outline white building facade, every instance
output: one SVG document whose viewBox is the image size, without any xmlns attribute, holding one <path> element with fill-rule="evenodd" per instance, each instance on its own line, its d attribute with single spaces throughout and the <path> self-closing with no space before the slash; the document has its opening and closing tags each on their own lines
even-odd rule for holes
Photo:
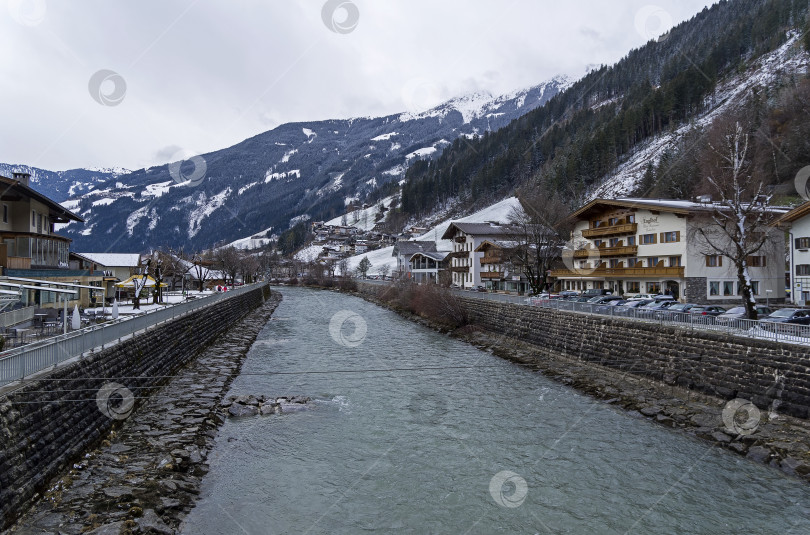
<svg viewBox="0 0 810 535">
<path fill-rule="evenodd" d="M 631 295 L 639 293 L 670 294 L 677 299 L 697 303 L 731 303 L 740 299 L 741 291 L 735 267 L 730 258 L 712 253 L 694 237 L 695 214 L 713 209 L 713 205 L 676 200 L 630 199 L 595 199 L 571 215 L 577 220 L 572 236 L 570 251 L 565 258 L 566 268 L 552 271 L 551 275 L 560 281 L 560 290 L 606 289 L 622 295 Z M 758 256 L 749 257 L 748 262 L 755 298 L 762 299 L 784 300 L 784 237 L 781 231 L 772 228 L 766 246 Z"/>
<path fill-rule="evenodd" d="M 513 227 L 496 222 L 480 223 L 472 223 L 452 222 L 441 238 L 452 240 L 453 244 L 453 250 L 450 255 L 450 268 L 453 284 L 463 288 L 470 288 L 482 285 L 481 270 L 481 261 L 485 252 L 476 251 L 482 243 L 488 240 L 493 241 L 515 235 L 518 230 Z"/>
<path fill-rule="evenodd" d="M 788 264 L 790 296 L 790 301 L 795 304 L 803 306 L 810 303 L 810 202 L 806 202 L 783 216 L 778 222 L 778 227 L 784 229 L 788 234 Z"/>
</svg>

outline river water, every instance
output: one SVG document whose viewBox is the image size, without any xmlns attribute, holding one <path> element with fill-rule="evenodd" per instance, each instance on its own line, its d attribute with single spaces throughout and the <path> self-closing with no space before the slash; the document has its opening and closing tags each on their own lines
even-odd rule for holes
<svg viewBox="0 0 810 535">
<path fill-rule="evenodd" d="M 285 287 L 284 300 L 251 349 L 240 376 L 234 381 L 230 394 L 305 395 L 315 399 L 306 412 L 229 420 L 221 427 L 199 501 L 183 525 L 184 534 L 340 533 L 458 533 L 693 534 L 744 533 L 794 535 L 810 533 L 810 487 L 771 469 L 598 402 L 525 369 L 403 319 L 358 298 L 327 292 Z"/>
</svg>

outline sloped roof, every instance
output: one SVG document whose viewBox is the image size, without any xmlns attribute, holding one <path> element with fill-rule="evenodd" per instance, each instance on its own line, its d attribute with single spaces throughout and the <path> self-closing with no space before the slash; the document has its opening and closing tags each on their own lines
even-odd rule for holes
<svg viewBox="0 0 810 535">
<path fill-rule="evenodd" d="M 801 218 L 810 214 L 810 201 L 808 201 L 791 210 L 780 217 L 777 223 L 793 222 Z"/>
<path fill-rule="evenodd" d="M 436 241 L 406 241 L 399 241 L 395 244 L 392 252 L 392 256 L 398 256 L 400 255 L 409 257 L 415 253 L 422 252 L 436 252 Z"/>
<path fill-rule="evenodd" d="M 18 200 L 23 197 L 32 198 L 48 207 L 49 211 L 49 216 L 54 222 L 63 223 L 72 221 L 81 222 L 85 221 L 83 218 L 68 210 L 58 203 L 17 180 L 0 175 L 0 196 L 12 200 Z"/>
<path fill-rule="evenodd" d="M 455 233 L 455 230 L 459 230 L 468 235 L 486 236 L 512 235 L 521 233 L 519 228 L 514 226 L 496 223 L 476 223 L 452 222 L 443 235 L 441 239 L 452 239 Z"/>
<path fill-rule="evenodd" d="M 450 253 L 446 251 L 438 252 L 440 251 L 434 251 L 432 252 L 418 252 L 412 255 L 409 260 L 413 260 L 416 256 L 424 256 L 431 259 L 435 260 L 438 262 L 443 262 Z"/>
<path fill-rule="evenodd" d="M 728 210 L 725 206 L 717 202 L 695 202 L 686 200 L 666 199 L 626 198 L 608 199 L 598 198 L 591 201 L 573 212 L 571 216 L 577 218 L 584 218 L 589 212 L 609 207 L 636 208 L 680 214 L 685 215 L 697 212 L 708 212 L 716 210 Z M 787 210 L 769 205 L 766 210 L 771 213 L 781 213 Z"/>
<path fill-rule="evenodd" d="M 139 267 L 140 255 L 136 253 L 77 253 L 80 255 L 99 265 L 106 267 Z"/>
</svg>

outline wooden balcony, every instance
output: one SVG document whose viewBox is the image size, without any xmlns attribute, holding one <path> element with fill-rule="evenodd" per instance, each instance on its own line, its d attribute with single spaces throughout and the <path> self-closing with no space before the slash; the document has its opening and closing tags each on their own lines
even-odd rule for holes
<svg viewBox="0 0 810 535">
<path fill-rule="evenodd" d="M 481 279 L 484 280 L 502 279 L 503 277 L 503 273 L 501 272 L 496 271 L 493 271 L 489 272 L 481 272 L 480 275 Z"/>
<path fill-rule="evenodd" d="M 638 246 L 634 245 L 632 246 L 606 247 L 594 248 L 585 248 L 574 251 L 573 258 L 587 258 L 598 251 L 599 257 L 624 256 L 637 256 Z"/>
<path fill-rule="evenodd" d="M 611 268 L 601 267 L 595 269 L 589 268 L 582 268 L 576 271 L 565 269 L 551 270 L 550 276 L 557 278 L 580 278 L 584 277 L 597 278 L 623 278 L 634 277 L 641 278 L 660 277 L 683 278 L 684 274 L 684 267 L 669 267 L 657 266 L 652 268 L 634 267 Z"/>
<path fill-rule="evenodd" d="M 454 266 L 450 268 L 450 271 L 456 273 L 466 273 L 470 271 L 470 267 L 468 266 Z"/>
<path fill-rule="evenodd" d="M 31 258 L 11 256 L 7 256 L 5 262 L 2 266 L 11 269 L 31 269 Z"/>
<path fill-rule="evenodd" d="M 457 258 L 469 258 L 469 251 L 463 250 L 461 251 L 455 251 L 448 254 L 446 258 L 448 259 Z"/>
<path fill-rule="evenodd" d="M 624 224 L 611 226 L 603 226 L 594 228 L 590 228 L 582 231 L 582 236 L 589 239 L 594 238 L 627 234 L 635 234 L 637 231 L 637 224 L 635 223 Z"/>
<path fill-rule="evenodd" d="M 494 256 L 490 257 L 484 257 L 480 259 L 480 263 L 483 265 L 492 264 L 499 264 L 503 262 L 503 258 L 500 256 Z"/>
<path fill-rule="evenodd" d="M 455 242 L 460 243 L 465 243 L 466 241 L 466 236 L 457 236 L 453 238 Z"/>
</svg>

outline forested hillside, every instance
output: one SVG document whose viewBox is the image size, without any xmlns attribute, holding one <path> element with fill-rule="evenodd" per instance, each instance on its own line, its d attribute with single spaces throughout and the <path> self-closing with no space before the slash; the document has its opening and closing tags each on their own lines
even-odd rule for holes
<svg viewBox="0 0 810 535">
<path fill-rule="evenodd" d="M 718 81 L 744 70 L 751 61 L 787 42 L 791 30 L 805 31 L 808 3 L 803 0 L 738 0 L 721 2 L 672 29 L 668 34 L 633 51 L 614 66 L 602 66 L 545 104 L 501 129 L 477 139 L 458 139 L 435 161 L 418 162 L 409 169 L 403 188 L 400 218 L 417 217 L 431 213 L 439 205 L 452 199 L 469 208 L 494 201 L 523 185 L 558 192 L 574 204 L 586 196 L 588 191 L 649 139 L 683 125 L 714 106 Z M 759 134 L 758 143 L 783 145 L 769 164 L 760 150 L 761 170 L 770 166 L 775 179 L 784 180 L 810 160 L 803 131 L 810 118 L 802 97 L 809 92 L 804 81 L 794 80 L 792 84 L 750 96 L 750 105 L 745 111 L 748 129 Z M 675 163 L 687 166 L 679 171 L 688 174 L 693 171 L 675 154 L 668 154 L 656 168 L 650 165 L 641 194 L 671 193 L 661 179 Z M 690 188 L 681 184 L 677 190 L 683 195 Z M 792 108 L 788 114 L 782 111 L 783 105 Z"/>
</svg>

